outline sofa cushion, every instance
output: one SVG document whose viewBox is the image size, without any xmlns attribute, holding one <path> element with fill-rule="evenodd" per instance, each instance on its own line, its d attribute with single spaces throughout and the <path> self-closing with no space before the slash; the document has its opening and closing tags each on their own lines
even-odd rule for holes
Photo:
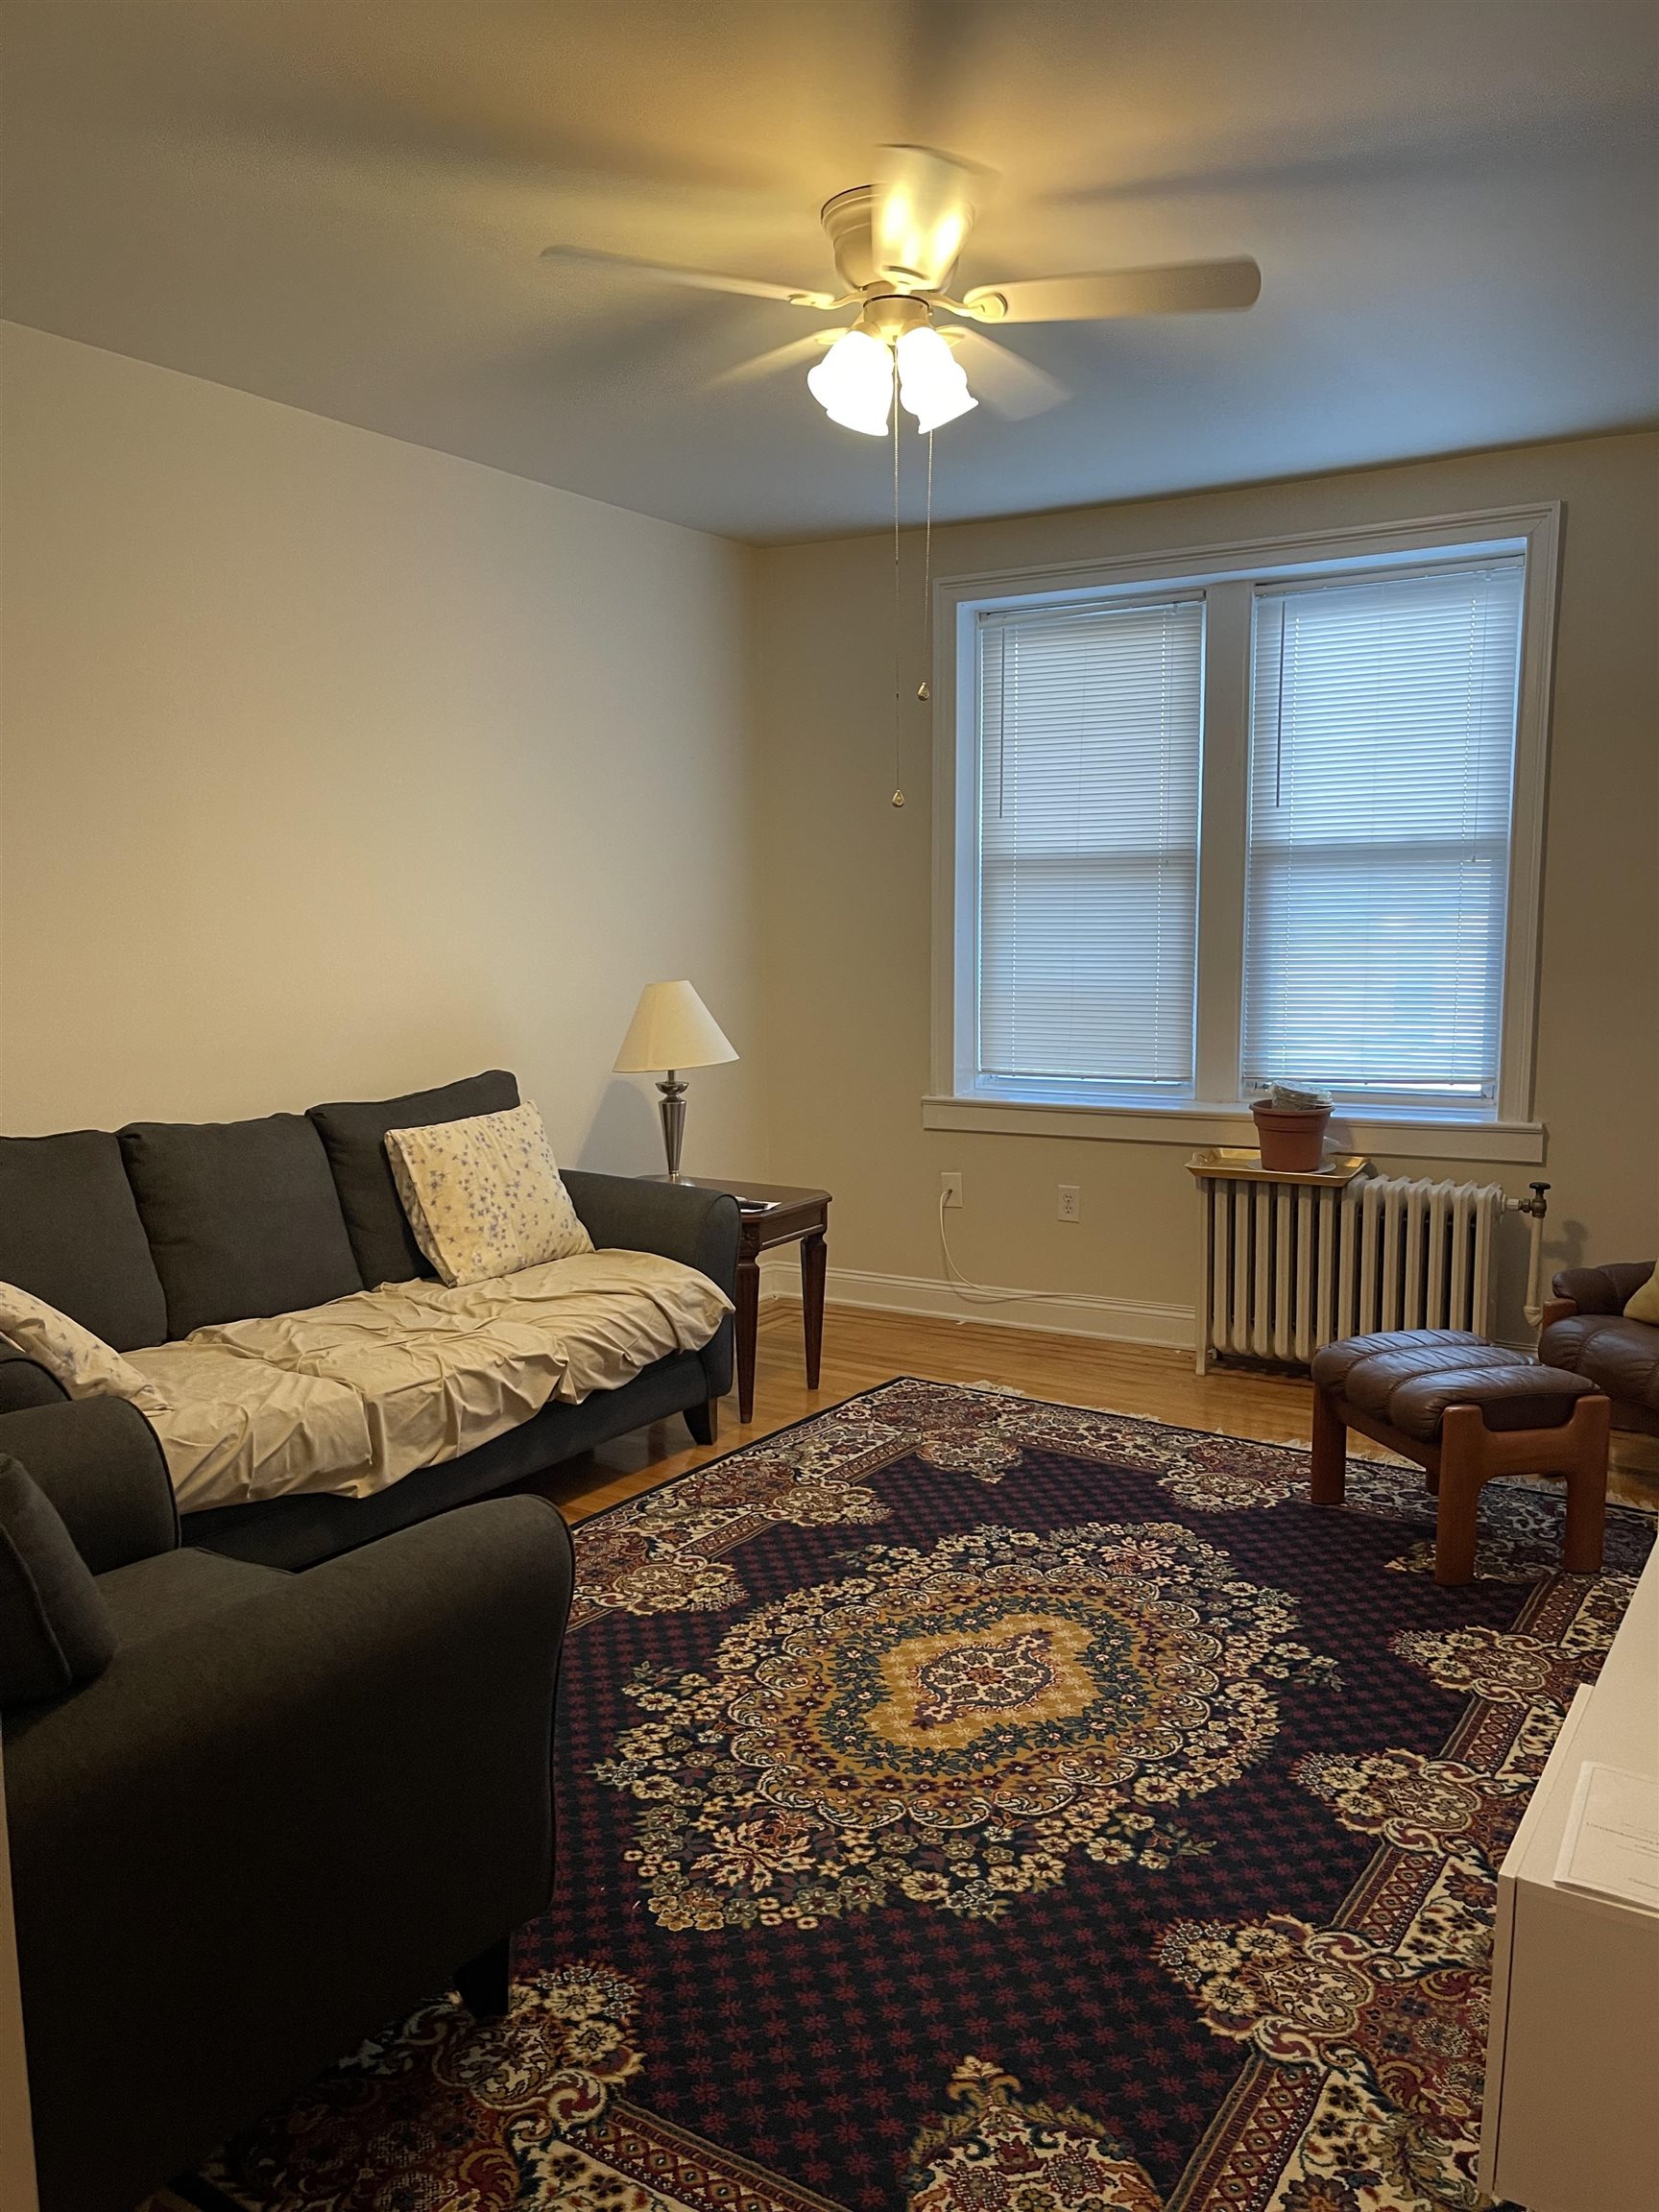
<svg viewBox="0 0 1659 2212">
<path fill-rule="evenodd" d="M 55 1507 L 15 1458 L 0 1454 L 0 1705 L 9 1708 L 59 1696 L 104 1671 L 115 1649 L 114 1629 L 96 1584 Z"/>
<path fill-rule="evenodd" d="M 396 1189 L 384 1143 L 388 1131 L 452 1121 L 513 1109 L 520 1103 L 514 1074 L 497 1069 L 437 1088 L 380 1101 L 336 1102 L 312 1107 L 309 1117 L 325 1144 L 364 1286 L 373 1289 L 385 1283 L 434 1277 L 436 1272 L 416 1242 Z"/>
<path fill-rule="evenodd" d="M 1548 1365 L 1585 1376 L 1613 1400 L 1659 1412 L 1659 1329 L 1617 1314 L 1578 1314 L 1553 1324 L 1540 1338 L 1539 1357 Z"/>
<path fill-rule="evenodd" d="M 1446 1410 L 1453 1406 L 1479 1406 L 1487 1430 L 1507 1431 L 1553 1428 L 1572 1420 L 1578 1398 L 1594 1394 L 1596 1384 L 1546 1366 L 1466 1332 L 1420 1330 L 1381 1333 L 1339 1341 L 1317 1350 L 1312 1360 L 1312 1377 L 1319 1388 L 1335 1393 L 1359 1414 L 1367 1414 L 1425 1442 L 1438 1437 Z"/>
<path fill-rule="evenodd" d="M 1616 1262 L 1558 1271 L 1551 1280 L 1554 1296 L 1572 1300 L 1581 1314 L 1621 1314 L 1634 1292 L 1654 1274 L 1656 1264 L 1652 1260 L 1634 1262 Z"/>
<path fill-rule="evenodd" d="M 321 1138 L 304 1116 L 277 1115 L 225 1124 L 133 1123 L 120 1132 L 121 1150 L 166 1297 L 167 1334 L 177 1339 L 206 1324 L 298 1310 L 357 1292 L 363 1287 Z"/>
<path fill-rule="evenodd" d="M 120 1352 L 156 1342 L 167 1333 L 166 1302 L 114 1133 L 87 1130 L 48 1136 L 0 1138 L 0 1277 L 50 1303 Z"/>
</svg>

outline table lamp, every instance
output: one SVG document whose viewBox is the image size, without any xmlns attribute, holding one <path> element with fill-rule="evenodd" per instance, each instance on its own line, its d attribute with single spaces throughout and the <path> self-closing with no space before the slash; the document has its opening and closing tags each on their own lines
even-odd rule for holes
<svg viewBox="0 0 1659 2212">
<path fill-rule="evenodd" d="M 688 980 L 654 982 L 643 988 L 614 1066 L 614 1072 L 663 1072 L 659 1086 L 668 1178 L 679 1181 L 686 1087 L 678 1070 L 734 1061 L 739 1057 Z"/>
</svg>

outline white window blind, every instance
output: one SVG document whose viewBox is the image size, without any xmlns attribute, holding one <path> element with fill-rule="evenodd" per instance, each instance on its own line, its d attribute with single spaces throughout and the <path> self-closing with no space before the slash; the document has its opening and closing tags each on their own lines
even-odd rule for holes
<svg viewBox="0 0 1659 2212">
<path fill-rule="evenodd" d="M 979 619 L 977 1064 L 980 1079 L 1087 1083 L 1173 1095 L 1192 1085 L 1204 609 L 1199 597 L 1160 602 L 981 613 Z"/>
<path fill-rule="evenodd" d="M 1242 1050 L 1244 1094 L 1275 1079 L 1317 1083 L 1349 1099 L 1431 1107 L 1494 1101 L 1498 1085 L 1524 567 L 1520 558 L 1366 579 L 1259 589 L 1256 599 Z"/>
</svg>

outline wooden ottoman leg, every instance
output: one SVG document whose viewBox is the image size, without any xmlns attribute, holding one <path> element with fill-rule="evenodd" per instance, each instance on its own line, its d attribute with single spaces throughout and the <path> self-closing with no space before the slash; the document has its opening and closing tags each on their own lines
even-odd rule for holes
<svg viewBox="0 0 1659 2212">
<path fill-rule="evenodd" d="M 1563 1565 L 1570 1574 L 1598 1574 L 1602 1564 L 1611 1404 L 1604 1395 L 1580 1399 L 1568 1429 L 1568 1465 L 1564 1467 L 1567 1494 Z"/>
<path fill-rule="evenodd" d="M 1343 1502 L 1345 1488 L 1347 1430 L 1328 1391 L 1315 1384 L 1314 1391 L 1310 1466 L 1310 1499 L 1315 1503 L 1334 1505 Z"/>
<path fill-rule="evenodd" d="M 1442 1418 L 1435 1562 L 1435 1583 L 1444 1586 L 1463 1585 L 1474 1578 L 1480 1491 L 1487 1473 L 1486 1431 L 1482 1413 L 1478 1406 L 1448 1407 Z"/>
</svg>

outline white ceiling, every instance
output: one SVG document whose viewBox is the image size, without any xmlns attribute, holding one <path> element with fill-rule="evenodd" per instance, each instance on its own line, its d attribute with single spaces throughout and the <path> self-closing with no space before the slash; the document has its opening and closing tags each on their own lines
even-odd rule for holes
<svg viewBox="0 0 1659 2212">
<path fill-rule="evenodd" d="M 1020 423 L 978 411 L 938 434 L 936 512 L 948 517 L 1033 510 L 1631 425 L 1659 415 L 1659 172 L 1654 134 L 1659 10 L 1645 0 L 12 0 L 5 18 L 5 312 L 16 320 L 652 514 L 760 541 L 873 527 L 891 512 L 890 452 L 827 422 L 796 369 L 767 382 L 709 393 L 705 379 L 815 325 L 804 311 L 538 261 L 553 239 L 821 285 L 832 280 L 816 210 L 829 194 L 867 180 L 876 143 L 925 141 L 993 167 L 1002 180 L 958 270 L 958 281 L 1249 252 L 1263 268 L 1262 300 L 1251 314 L 1010 330 L 1004 340 L 1074 388 L 1070 402 Z"/>
</svg>

